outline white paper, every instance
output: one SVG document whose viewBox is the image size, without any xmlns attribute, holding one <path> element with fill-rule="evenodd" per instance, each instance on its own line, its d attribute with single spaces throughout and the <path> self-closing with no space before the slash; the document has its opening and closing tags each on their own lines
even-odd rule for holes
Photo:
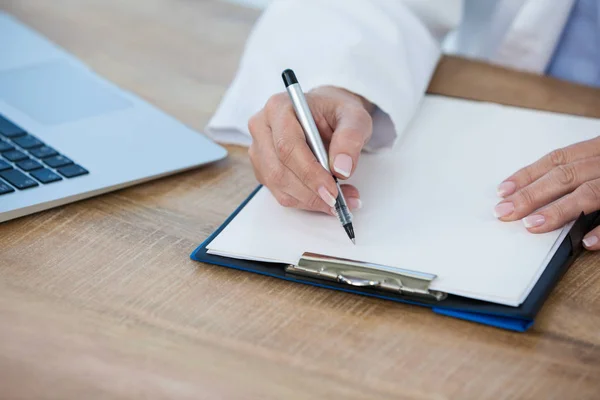
<svg viewBox="0 0 600 400">
<path fill-rule="evenodd" d="M 376 154 L 363 154 L 351 182 L 360 190 L 363 208 L 354 213 L 355 247 L 349 240 L 336 218 L 326 215 L 281 207 L 266 188 L 262 189 L 221 233 L 208 245 L 209 253 L 239 258 L 288 263 L 296 263 L 303 252 L 307 251 L 436 274 L 432 289 L 516 307 L 525 299 L 553 254 L 562 229 L 544 234 L 530 234 L 519 221 L 508 223 L 498 221 L 491 212 L 497 202 L 496 187 L 506 177 L 554 149 L 595 137 L 600 130 L 600 120 L 521 109 L 493 104 L 427 95 L 403 139 L 392 151 Z"/>
</svg>

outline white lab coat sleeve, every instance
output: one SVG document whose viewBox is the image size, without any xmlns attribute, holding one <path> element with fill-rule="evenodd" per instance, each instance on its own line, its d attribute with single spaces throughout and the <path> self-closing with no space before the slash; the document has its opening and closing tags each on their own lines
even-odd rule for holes
<svg viewBox="0 0 600 400">
<path fill-rule="evenodd" d="M 405 129 L 423 96 L 441 53 L 440 42 L 447 32 L 457 25 L 462 13 L 462 1 L 456 0 L 275 0 L 261 15 L 249 37 L 235 77 L 206 128 L 206 133 L 218 142 L 246 145 L 252 144 L 247 125 L 249 118 L 263 107 L 270 96 L 285 90 L 280 73 L 288 67 L 294 70 L 304 91 L 323 85 L 337 86 L 361 95 L 376 106 L 374 114 L 374 135 L 365 150 L 374 150 L 391 146 Z"/>
</svg>

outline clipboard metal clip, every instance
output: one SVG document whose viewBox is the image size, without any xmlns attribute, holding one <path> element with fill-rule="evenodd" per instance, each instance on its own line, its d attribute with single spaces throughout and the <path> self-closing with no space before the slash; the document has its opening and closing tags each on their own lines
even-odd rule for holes
<svg viewBox="0 0 600 400">
<path fill-rule="evenodd" d="M 376 264 L 332 257 L 308 252 L 304 252 L 297 265 L 288 265 L 285 269 L 287 273 L 334 281 L 356 287 L 377 289 L 404 295 L 408 297 L 417 297 L 440 301 L 447 297 L 446 293 L 429 289 L 432 282 L 437 276 L 433 274 L 388 267 Z"/>
</svg>

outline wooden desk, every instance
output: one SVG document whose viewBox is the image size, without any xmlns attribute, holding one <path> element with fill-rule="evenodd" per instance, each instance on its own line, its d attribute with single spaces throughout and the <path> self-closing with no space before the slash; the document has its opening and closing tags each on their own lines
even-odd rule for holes
<svg viewBox="0 0 600 400">
<path fill-rule="evenodd" d="M 244 149 L 230 147 L 230 158 L 215 165 L 24 218 L 0 224 L 0 397 L 7 399 L 91 399 L 95 398 L 250 399 L 341 398 L 345 399 L 540 398 L 599 398 L 600 384 L 600 257 L 586 253 L 567 273 L 543 309 L 533 330 L 523 335 L 438 316 L 425 309 L 289 283 L 189 261 L 189 253 L 220 224 L 256 184 Z M 246 37 L 258 13 L 213 1 L 155 0 L 0 0 L 0 5 L 81 58 L 99 72 L 201 131 L 234 73 Z M 431 92 L 600 117 L 600 92 L 451 58 L 443 60 L 431 86 Z"/>
</svg>

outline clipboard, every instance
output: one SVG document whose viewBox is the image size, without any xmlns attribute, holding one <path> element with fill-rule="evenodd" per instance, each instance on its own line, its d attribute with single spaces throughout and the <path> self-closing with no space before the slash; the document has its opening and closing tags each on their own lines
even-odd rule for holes
<svg viewBox="0 0 600 400">
<path fill-rule="evenodd" d="M 534 324 L 535 318 L 551 292 L 562 276 L 583 250 L 582 239 L 587 232 L 598 224 L 599 211 L 586 215 L 582 213 L 575 222 L 524 302 L 518 308 L 430 290 L 429 286 L 436 276 L 431 274 L 408 270 L 391 272 L 384 266 L 370 263 L 364 260 L 350 260 L 312 253 L 308 248 L 295 265 L 267 263 L 220 256 L 209 254 L 206 246 L 227 226 L 263 186 L 258 186 L 250 195 L 229 217 L 224 223 L 193 251 L 190 257 L 195 261 L 221 266 L 304 284 L 418 306 L 428 307 L 437 314 L 518 332 L 525 332 Z"/>
</svg>

